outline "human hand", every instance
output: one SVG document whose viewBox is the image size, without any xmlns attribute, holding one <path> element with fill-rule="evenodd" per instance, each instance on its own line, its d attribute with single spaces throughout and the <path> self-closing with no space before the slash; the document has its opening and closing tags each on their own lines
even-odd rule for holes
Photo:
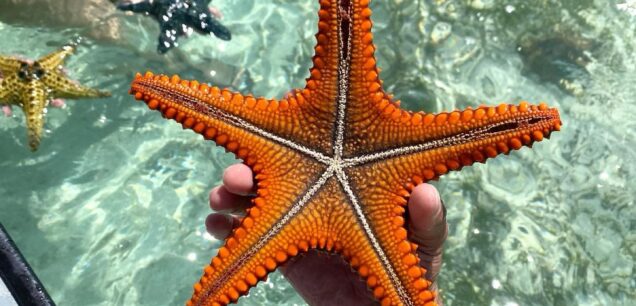
<svg viewBox="0 0 636 306">
<path fill-rule="evenodd" d="M 282 273 L 309 305 L 377 305 L 372 293 L 361 279 L 340 256 L 311 249 L 308 253 L 293 258 L 280 268 Z M 426 278 L 434 281 L 441 269 L 443 244 L 447 236 L 447 226 L 445 218 L 445 209 L 436 188 L 428 184 L 420 184 L 412 192 L 408 204 L 409 214 L 410 240 L 420 245 L 417 252 L 421 263 L 427 270 Z M 208 216 L 205 223 L 209 233 L 217 239 L 225 239 L 239 223 L 239 215 L 251 205 L 251 198 L 256 193 L 252 170 L 244 164 L 235 164 L 226 169 L 223 176 L 223 185 L 213 188 L 210 193 L 210 206 L 214 212 Z M 439 295 L 437 303 L 441 306 Z"/>
</svg>

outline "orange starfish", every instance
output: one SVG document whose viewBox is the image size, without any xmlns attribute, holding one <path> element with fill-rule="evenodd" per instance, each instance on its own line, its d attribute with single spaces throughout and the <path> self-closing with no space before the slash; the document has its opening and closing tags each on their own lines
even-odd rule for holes
<svg viewBox="0 0 636 306">
<path fill-rule="evenodd" d="M 399 103 L 383 91 L 378 75 L 372 40 L 369 0 L 321 0 L 319 13 L 319 28 L 311 72 L 305 87 L 280 100 L 256 98 L 173 76 L 136 75 L 130 92 L 148 104 L 148 108 L 160 110 L 166 118 L 173 119 L 234 153 L 253 169 L 258 188 L 253 205 L 205 270 L 188 305 L 224 305 L 235 301 L 269 273 L 292 257 L 312 249 L 320 249 L 340 254 L 364 279 L 382 305 L 435 305 L 433 292 L 416 255 L 417 245 L 408 240 L 409 230 L 405 226 L 405 206 L 411 190 L 416 184 L 435 179 L 451 170 L 455 170 L 541 140 L 562 125 L 557 111 L 542 104 L 536 106 L 523 102 L 518 106 L 504 104 L 439 114 L 414 113 L 399 108 Z"/>
</svg>

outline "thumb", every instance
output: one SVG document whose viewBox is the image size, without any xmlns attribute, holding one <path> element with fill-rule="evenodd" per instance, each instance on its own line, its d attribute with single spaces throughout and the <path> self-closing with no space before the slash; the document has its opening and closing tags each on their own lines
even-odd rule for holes
<svg viewBox="0 0 636 306">
<path fill-rule="evenodd" d="M 411 194 L 408 205 L 409 215 L 409 225 L 411 232 L 410 240 L 418 244 L 419 246 L 417 251 L 421 261 L 421 265 L 427 269 L 426 279 L 434 281 L 440 271 L 442 260 L 443 243 L 446 240 L 448 229 L 445 216 L 445 209 L 439 194 L 436 188 L 429 184 L 420 184 L 415 188 Z"/>
</svg>

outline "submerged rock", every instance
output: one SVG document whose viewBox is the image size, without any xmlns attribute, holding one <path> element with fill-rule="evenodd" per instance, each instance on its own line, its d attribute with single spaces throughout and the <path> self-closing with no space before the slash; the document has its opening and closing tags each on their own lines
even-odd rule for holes
<svg viewBox="0 0 636 306">
<path fill-rule="evenodd" d="M 116 18 L 112 18 L 116 8 L 112 5 L 113 0 L 3 0 L 2 7 L 0 11 L 0 21 L 10 23 L 32 26 L 55 27 L 86 27 L 88 30 L 86 35 L 99 39 L 104 39 L 115 40 L 120 38 L 120 25 Z"/>
<path fill-rule="evenodd" d="M 586 86 L 589 79 L 589 73 L 585 67 L 592 61 L 589 52 L 595 43 L 589 40 L 568 36 L 553 36 L 555 37 L 537 39 L 531 37 L 527 37 L 521 40 L 518 49 L 525 66 L 525 70 L 534 74 L 543 81 L 552 83 L 557 85 L 574 95 L 580 95 Z"/>
</svg>

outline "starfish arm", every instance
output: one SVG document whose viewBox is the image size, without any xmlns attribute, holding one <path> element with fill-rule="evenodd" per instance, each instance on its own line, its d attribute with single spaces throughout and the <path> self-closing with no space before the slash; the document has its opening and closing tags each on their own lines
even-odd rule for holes
<svg viewBox="0 0 636 306">
<path fill-rule="evenodd" d="M 507 154 L 512 150 L 517 150 L 524 146 L 529 146 L 546 138 L 554 131 L 560 130 L 561 123 L 557 109 L 548 109 L 544 104 L 537 107 L 530 107 L 526 110 L 509 113 L 501 113 L 497 115 L 492 112 L 486 111 L 486 116 L 490 116 L 481 122 L 471 124 L 470 128 L 464 128 L 463 132 L 451 135 L 444 138 L 426 142 L 412 146 L 382 151 L 376 162 L 397 168 L 408 168 L 411 173 L 401 178 L 413 179 L 416 184 L 420 177 L 426 181 L 437 178 L 451 171 L 458 170 L 475 162 L 484 162 L 489 158 L 493 158 L 500 154 Z"/>
<path fill-rule="evenodd" d="M 424 150 L 432 147 L 447 146 L 466 142 L 477 139 L 499 136 L 508 131 L 521 131 L 523 135 L 531 135 L 539 132 L 548 138 L 552 131 L 559 129 L 561 124 L 558 111 L 542 103 L 538 105 L 531 105 L 526 102 L 522 102 L 518 105 L 501 104 L 496 107 L 490 107 L 482 106 L 476 109 L 469 108 L 462 111 L 447 112 L 436 114 L 414 113 L 389 106 L 390 111 L 386 112 L 378 110 L 372 112 L 374 116 L 352 118 L 348 123 L 349 140 L 345 145 L 345 156 L 368 156 L 373 155 L 386 157 L 385 153 L 389 151 L 401 151 L 416 152 L 418 147 Z M 510 139 L 499 139 L 507 146 Z"/>
<path fill-rule="evenodd" d="M 215 36 L 223 40 L 231 40 L 231 35 L 230 31 L 208 12 L 201 12 L 195 9 L 191 9 L 187 17 L 187 24 L 200 33 L 208 33 L 212 32 Z"/>
<path fill-rule="evenodd" d="M 306 82 L 306 87 L 301 91 L 303 96 L 316 111 L 321 114 L 319 118 L 329 118 L 329 122 L 335 120 L 333 115 L 336 110 L 334 102 L 337 98 L 338 90 L 338 69 L 339 59 L 338 52 L 339 46 L 338 13 L 338 7 L 336 1 L 320 1 L 318 32 L 315 36 L 317 43 L 314 49 L 314 55 L 312 59 L 313 66 L 310 70 L 310 75 Z"/>
<path fill-rule="evenodd" d="M 4 79 L 0 79 L 0 104 L 17 105 L 23 105 L 23 93 L 26 89 L 26 85 L 20 80 L 15 72 L 5 75 Z"/>
<path fill-rule="evenodd" d="M 8 74 L 12 72 L 17 71 L 24 62 L 16 58 L 12 57 L 0 56 L 0 77 L 4 74 Z"/>
<path fill-rule="evenodd" d="M 183 35 L 182 29 L 175 23 L 177 23 L 174 19 L 166 22 L 160 22 L 160 33 L 158 39 L 157 51 L 162 54 L 166 53 L 171 49 L 177 46 L 177 41 L 179 36 Z"/>
<path fill-rule="evenodd" d="M 56 69 L 49 72 L 42 77 L 42 81 L 51 91 L 50 95 L 52 98 L 73 99 L 105 97 L 110 96 L 109 92 L 91 88 L 82 85 L 64 76 L 60 71 Z"/>
<path fill-rule="evenodd" d="M 204 274 L 199 282 L 194 285 L 194 293 L 188 305 L 224 305 L 235 301 L 269 273 L 289 258 L 317 244 L 319 233 L 320 216 L 316 216 L 311 210 L 307 210 L 305 206 L 312 205 L 312 197 L 322 189 L 330 177 L 324 173 L 324 166 L 317 163 L 304 163 L 302 168 L 295 165 L 304 161 L 302 157 L 283 148 L 259 148 L 253 155 L 268 155 L 262 157 L 261 169 L 257 170 L 255 178 L 258 182 L 257 197 L 253 200 L 254 206 L 247 210 L 247 214 L 226 240 L 209 266 L 205 267 Z"/>
<path fill-rule="evenodd" d="M 24 90 L 22 92 L 22 106 L 26 119 L 28 142 L 32 151 L 36 151 L 39 146 L 43 129 L 44 121 L 44 112 L 47 102 L 47 96 L 46 89 L 42 83 L 34 80 L 25 84 Z"/>
<path fill-rule="evenodd" d="M 231 40 L 231 33 L 228 28 L 222 25 L 219 21 L 212 17 L 210 17 L 210 25 L 207 26 L 212 29 L 212 31 L 214 35 L 220 39 L 228 41 Z"/>
<path fill-rule="evenodd" d="M 356 212 L 356 222 L 362 229 L 354 233 L 363 233 L 365 237 L 351 237 L 350 242 L 359 244 L 362 240 L 366 244 L 360 249 L 352 251 L 356 258 L 348 259 L 352 266 L 365 280 L 377 299 L 384 305 L 421 305 L 432 306 L 436 305 L 433 301 L 436 293 L 429 289 L 431 282 L 423 278 L 426 273 L 425 269 L 419 265 L 419 259 L 416 253 L 417 244 L 410 242 L 407 238 L 408 231 L 405 227 L 405 214 L 407 202 L 404 197 L 405 193 L 392 193 L 392 181 L 385 181 L 382 171 L 373 172 L 366 169 L 351 169 L 338 172 L 338 177 L 346 194 L 346 199 Z"/>
<path fill-rule="evenodd" d="M 372 98 L 375 93 L 382 92 L 381 83 L 378 78 L 379 72 L 374 55 L 375 49 L 373 42 L 371 14 L 368 0 L 322 0 L 319 15 L 319 30 L 316 38 L 318 43 L 315 49 L 314 64 L 306 86 L 310 90 L 332 94 L 328 97 L 338 95 L 339 99 L 347 99 L 346 119 L 356 116 L 366 117 L 376 104 Z"/>
<path fill-rule="evenodd" d="M 340 13 L 340 22 L 349 18 L 350 28 L 347 35 L 342 34 L 347 32 L 343 25 L 340 26 L 342 32 L 340 37 L 346 36 L 347 40 L 340 39 L 341 50 L 345 44 L 349 44 L 344 50 L 350 53 L 346 69 L 342 74 L 339 87 L 342 95 L 346 96 L 346 109 L 344 117 L 348 138 L 358 139 L 363 150 L 366 139 L 364 134 L 374 129 L 382 114 L 394 118 L 399 117 L 403 119 L 408 112 L 399 109 L 399 101 L 393 101 L 392 97 L 384 92 L 382 82 L 379 78 L 380 70 L 377 66 L 375 55 L 376 48 L 373 42 L 371 12 L 368 0 L 357 0 L 340 1 L 332 0 L 338 3 L 348 2 L 352 3 L 348 13 Z M 345 147 L 343 153 L 351 155 L 355 150 Z M 341 70 L 344 63 L 340 63 L 339 67 Z M 333 15 L 334 20 L 338 15 Z M 346 82 L 341 80 L 346 77 Z"/>
<path fill-rule="evenodd" d="M 298 150 L 315 159 L 324 159 L 324 152 L 328 150 L 330 144 L 329 139 L 320 136 L 322 132 L 331 129 L 329 123 L 317 119 L 318 114 L 304 98 L 302 92 L 296 92 L 280 100 L 257 98 L 202 84 L 196 81 L 181 80 L 178 76 L 168 77 L 164 75 L 155 76 L 148 72 L 145 76 L 138 75 L 132 84 L 132 93 L 139 99 L 145 100 L 151 108 L 159 108 L 166 117 L 173 118 L 179 113 L 184 114 L 176 118 L 181 122 L 189 118 L 202 124 L 198 127 L 188 123 L 198 132 L 209 138 L 222 133 L 209 133 L 213 130 L 220 129 L 224 130 L 229 126 L 246 129 L 251 134 Z M 213 128 L 209 131 L 201 128 L 205 127 Z M 244 144 L 252 146 L 255 144 Z"/>
<path fill-rule="evenodd" d="M 0 80 L 0 105 L 2 105 L 6 104 L 6 105 L 10 104 L 14 104 L 16 103 L 12 102 L 12 99 L 9 99 L 11 92 L 5 85 L 4 87 L 4 82 L 1 78 Z"/>
<path fill-rule="evenodd" d="M 47 55 L 37 60 L 40 66 L 46 70 L 53 71 L 57 71 L 68 56 L 72 54 L 76 50 L 71 46 L 66 46 L 61 49 L 57 51 Z"/>
</svg>

